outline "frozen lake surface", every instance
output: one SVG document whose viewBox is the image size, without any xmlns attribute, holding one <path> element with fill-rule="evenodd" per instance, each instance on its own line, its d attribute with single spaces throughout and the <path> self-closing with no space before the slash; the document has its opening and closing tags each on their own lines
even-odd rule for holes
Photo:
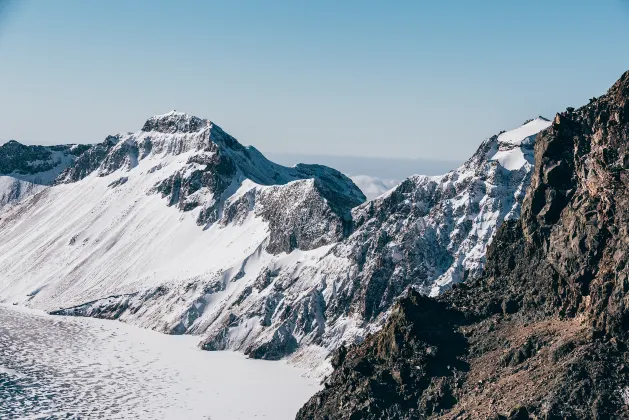
<svg viewBox="0 0 629 420">
<path fill-rule="evenodd" d="M 201 351 L 196 348 L 196 338 L 189 336 L 170 336 L 112 321 L 84 318 L 55 317 L 0 305 L 0 419 L 46 418 L 159 419 L 293 419 L 297 411 L 319 388 L 316 381 L 302 376 L 304 371 L 282 362 L 252 360 L 239 353 Z"/>
</svg>

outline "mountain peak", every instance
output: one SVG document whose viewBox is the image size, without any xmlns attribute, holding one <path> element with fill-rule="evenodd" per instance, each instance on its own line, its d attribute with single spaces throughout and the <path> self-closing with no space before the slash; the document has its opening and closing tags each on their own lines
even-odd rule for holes
<svg viewBox="0 0 629 420">
<path fill-rule="evenodd" d="M 5 146 L 23 146 L 23 144 L 17 141 L 12 139 L 3 144 L 0 144 L 0 147 Z"/>
<path fill-rule="evenodd" d="M 153 116 L 147 120 L 142 128 L 142 131 L 149 132 L 153 131 L 157 132 L 173 134 L 176 133 L 189 133 L 201 131 L 211 124 L 208 120 L 204 119 L 174 110 L 173 110 L 165 114 Z"/>
<path fill-rule="evenodd" d="M 626 103 L 625 101 L 629 101 L 629 71 L 626 71 L 621 77 L 610 89 L 608 93 L 610 97 L 614 97 L 616 101 L 622 101 Z"/>
</svg>

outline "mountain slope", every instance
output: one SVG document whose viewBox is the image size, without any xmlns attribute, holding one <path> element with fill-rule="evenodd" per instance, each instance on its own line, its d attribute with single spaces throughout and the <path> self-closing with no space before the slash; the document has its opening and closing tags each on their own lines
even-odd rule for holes
<svg viewBox="0 0 629 420">
<path fill-rule="evenodd" d="M 486 274 L 432 300 L 413 292 L 398 304 L 385 327 L 359 345 L 340 349 L 332 360 L 336 370 L 326 383 L 326 389 L 315 395 L 300 412 L 297 419 L 402 418 L 555 418 L 588 419 L 629 418 L 628 331 L 627 217 L 629 213 L 629 71 L 605 95 L 576 111 L 571 108 L 556 117 L 551 128 L 538 136 L 534 150 L 537 165 L 522 207 L 522 219 L 504 224 L 488 250 Z"/>
<path fill-rule="evenodd" d="M 315 165 L 298 165 L 293 168 L 285 168 L 268 161 L 253 148 L 245 148 L 209 121 L 177 113 L 151 118 L 138 133 L 113 136 L 86 151 L 57 179 L 57 184 L 22 204 L 3 213 L 0 293 L 5 301 L 26 302 L 32 306 L 50 310 L 76 305 L 114 295 L 130 295 L 157 287 L 212 289 L 217 292 L 234 282 L 244 262 L 296 250 L 310 250 L 338 241 L 351 229 L 350 208 L 364 201 L 364 197 L 348 178 L 331 169 Z M 182 307 L 152 308 L 161 310 L 159 319 L 146 320 L 155 328 L 170 331 L 168 316 L 176 317 L 189 308 Z"/>
<path fill-rule="evenodd" d="M 60 173 L 73 164 L 77 156 L 83 153 L 88 146 L 76 145 L 46 146 L 31 146 L 23 145 L 13 140 L 0 146 L 0 207 L 15 203 L 46 188 L 52 184 Z"/>
<path fill-rule="evenodd" d="M 301 349 L 295 357 L 300 360 L 309 359 L 316 366 L 327 351 L 335 349 L 342 343 L 360 341 L 367 332 L 379 328 L 394 300 L 411 284 L 427 293 L 436 293 L 467 276 L 472 278 L 481 274 L 485 249 L 501 221 L 518 217 L 523 192 L 530 181 L 533 137 L 536 132 L 550 124 L 541 118 L 531 121 L 514 133 L 508 132 L 485 141 L 473 158 L 457 170 L 440 177 L 416 176 L 404 182 L 390 193 L 353 210 L 354 230 L 346 239 L 307 255 L 293 254 L 246 261 L 238 270 L 242 287 L 224 295 L 219 305 L 207 306 L 206 289 L 195 288 L 185 295 L 153 289 L 132 297 L 124 296 L 93 303 L 61 312 L 67 314 L 114 317 L 156 328 L 162 324 L 146 323 L 150 319 L 162 320 L 164 308 L 175 304 L 188 307 L 183 323 L 165 331 L 204 334 L 202 347 L 209 350 L 237 349 L 256 357 L 276 359 Z M 520 166 L 503 167 L 499 159 L 510 153 L 520 157 Z M 408 273 L 419 273 L 420 278 L 413 277 Z"/>
<path fill-rule="evenodd" d="M 538 117 L 519 128 L 487 139 L 468 162 L 443 177 L 413 176 L 376 200 L 363 204 L 364 196 L 348 178 L 327 167 L 301 164 L 289 169 L 266 160 L 255 148 L 243 146 L 210 121 L 175 112 L 149 119 L 140 132 L 114 135 L 85 151 L 56 181 L 56 185 L 2 214 L 0 253 L 0 298 L 63 314 L 112 318 L 169 333 L 202 335 L 202 347 L 208 350 L 236 349 L 258 358 L 275 359 L 290 355 L 314 366 L 342 343 L 359 341 L 382 325 L 396 299 L 411 285 L 426 294 L 437 294 L 462 280 L 477 278 L 483 270 L 485 249 L 502 221 L 519 218 L 521 200 L 531 178 L 534 136 L 551 123 Z"/>
</svg>

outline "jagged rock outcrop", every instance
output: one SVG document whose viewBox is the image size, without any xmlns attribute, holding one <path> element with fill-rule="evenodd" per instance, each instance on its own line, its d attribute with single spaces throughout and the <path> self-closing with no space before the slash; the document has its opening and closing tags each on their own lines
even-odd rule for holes
<svg viewBox="0 0 629 420">
<path fill-rule="evenodd" d="M 104 142 L 93 145 L 88 145 L 86 150 L 78 158 L 74 164 L 66 169 L 55 181 L 56 184 L 71 183 L 79 181 L 98 170 L 108 156 L 110 151 L 118 144 L 121 136 L 108 136 Z"/>
<path fill-rule="evenodd" d="M 74 160 L 85 151 L 88 146 L 76 145 L 42 146 L 24 145 L 14 140 L 12 140 L 0 146 L 0 208 L 8 204 L 13 204 L 29 196 L 37 193 L 52 185 L 59 174 L 73 164 Z"/>
<path fill-rule="evenodd" d="M 629 208 L 629 71 L 605 94 L 582 108 L 558 114 L 549 130 L 542 132 L 535 141 L 535 172 L 523 203 L 521 219 L 504 224 L 487 251 L 486 273 L 430 301 L 413 292 L 399 303 L 384 328 L 358 345 L 341 349 L 332 360 L 336 370 L 326 382 L 325 389 L 313 397 L 299 413 L 297 419 L 470 418 L 552 419 L 557 418 L 584 419 L 629 418 L 629 384 L 627 346 L 629 339 L 629 300 L 627 223 Z"/>
</svg>

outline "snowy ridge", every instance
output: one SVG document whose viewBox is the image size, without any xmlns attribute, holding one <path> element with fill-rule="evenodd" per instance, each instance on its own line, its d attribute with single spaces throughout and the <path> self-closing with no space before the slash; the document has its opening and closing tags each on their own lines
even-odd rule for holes
<svg viewBox="0 0 629 420">
<path fill-rule="evenodd" d="M 115 135 L 85 151 L 57 180 L 57 185 L 1 213 L 0 238 L 0 299 L 64 314 L 111 318 L 173 334 L 196 334 L 202 337 L 201 346 L 208 350 L 238 349 L 256 358 L 277 359 L 290 355 L 297 361 L 319 367 L 322 357 L 342 343 L 355 341 L 379 327 L 395 299 L 410 286 L 432 295 L 482 271 L 485 251 L 499 225 L 506 219 L 519 217 L 520 203 L 531 176 L 534 133 L 550 123 L 537 118 L 520 129 L 487 139 L 472 158 L 456 170 L 439 177 L 413 176 L 369 203 L 349 179 L 333 169 L 316 165 L 297 165 L 289 169 L 269 161 L 253 147 L 245 147 L 210 121 L 173 112 L 149 119 L 140 132 Z"/>
<path fill-rule="evenodd" d="M 263 267 L 287 254 L 290 260 L 309 257 L 310 250 L 316 254 L 351 233 L 351 208 L 363 202 L 365 197 L 348 178 L 333 169 L 316 165 L 299 165 L 289 168 L 274 164 L 253 148 L 243 146 L 211 122 L 182 114 L 170 114 L 149 119 L 140 132 L 115 135 L 85 151 L 57 180 L 56 185 L 1 214 L 0 298 L 4 301 L 20 303 L 49 311 L 99 301 L 132 306 L 134 302 L 142 302 L 132 313 L 119 306 L 111 316 L 170 333 L 202 332 L 201 323 L 219 313 L 226 302 L 257 277 Z"/>
<path fill-rule="evenodd" d="M 379 327 L 392 303 L 410 285 L 428 294 L 436 294 L 456 283 L 481 274 L 486 249 L 499 225 L 505 220 L 519 217 L 520 205 L 531 176 L 533 135 L 528 130 L 517 149 L 509 148 L 529 158 L 521 166 L 505 168 L 494 156 L 505 147 L 497 135 L 485 141 L 474 156 L 458 169 L 439 177 L 413 176 L 380 197 L 353 210 L 354 230 L 350 236 L 330 248 L 321 258 L 303 259 L 291 264 L 281 263 L 268 266 L 256 282 L 223 311 L 221 323 L 210 329 L 203 346 L 209 349 L 233 348 L 251 352 L 251 338 L 263 336 L 268 344 L 260 357 L 280 357 L 298 346 L 308 352 L 315 345 L 331 350 L 344 342 L 360 340 L 369 332 Z M 540 118 L 527 124 L 547 127 L 550 123 Z M 261 326 L 270 323 L 274 328 L 261 332 Z"/>
<path fill-rule="evenodd" d="M 12 140 L 0 146 L 0 208 L 10 204 L 16 203 L 31 195 L 38 193 L 54 183 L 59 174 L 67 168 L 72 165 L 78 154 L 82 153 L 84 146 L 68 145 L 46 147 L 42 146 L 27 146 Z"/>
<path fill-rule="evenodd" d="M 131 171 L 143 161 L 156 163 L 147 172 L 151 174 L 159 171 L 163 176 L 159 176 L 151 191 L 167 198 L 170 206 L 176 206 L 185 211 L 197 209 L 197 223 L 203 225 L 216 222 L 220 217 L 227 198 L 237 190 L 242 182 L 248 179 L 259 185 L 281 185 L 298 180 L 313 179 L 317 181 L 316 186 L 338 214 L 349 218 L 349 209 L 363 202 L 365 198 L 361 191 L 346 177 L 337 171 L 323 166 L 300 164 L 290 168 L 278 165 L 268 160 L 255 148 L 243 146 L 219 127 L 208 120 L 173 111 L 167 114 L 150 118 L 139 132 L 110 136 L 101 144 L 96 146 L 80 157 L 76 165 L 61 175 L 59 182 L 70 183 L 78 181 L 95 172 L 101 178 L 120 170 Z"/>
</svg>

